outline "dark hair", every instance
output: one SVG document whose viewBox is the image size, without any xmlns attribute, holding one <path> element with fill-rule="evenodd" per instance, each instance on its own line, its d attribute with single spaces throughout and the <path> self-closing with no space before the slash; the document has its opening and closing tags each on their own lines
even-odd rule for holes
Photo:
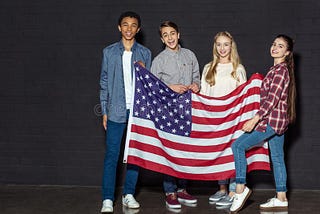
<svg viewBox="0 0 320 214">
<path fill-rule="evenodd" d="M 136 18 L 138 21 L 138 28 L 142 27 L 141 26 L 141 20 L 140 16 L 136 13 L 131 11 L 127 11 L 123 13 L 122 13 L 119 18 L 118 21 L 118 25 L 121 25 L 122 20 L 127 17 Z"/>
<path fill-rule="evenodd" d="M 285 57 L 285 61 L 287 65 L 289 73 L 290 79 L 288 95 L 288 114 L 289 120 L 291 123 L 295 121 L 296 117 L 295 98 L 296 100 L 296 87 L 294 71 L 294 63 L 293 52 L 294 40 L 288 36 L 283 34 L 279 34 L 276 38 L 280 38 L 284 40 L 287 44 L 287 49 L 290 53 Z"/>
<path fill-rule="evenodd" d="M 177 32 L 178 33 L 179 33 L 179 29 L 177 25 L 178 24 L 173 23 L 175 22 L 169 21 L 165 21 L 161 23 L 159 27 L 159 33 L 160 37 L 162 37 L 161 33 L 161 29 L 164 27 L 170 27 L 174 28 Z"/>
</svg>

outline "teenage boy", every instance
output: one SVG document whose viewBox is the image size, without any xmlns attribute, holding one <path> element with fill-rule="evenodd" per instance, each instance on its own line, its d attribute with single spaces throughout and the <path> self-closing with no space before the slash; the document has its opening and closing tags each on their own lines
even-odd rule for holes
<svg viewBox="0 0 320 214">
<path fill-rule="evenodd" d="M 199 65 L 195 55 L 190 49 L 182 48 L 179 44 L 180 35 L 178 26 L 174 23 L 170 21 L 166 21 L 160 24 L 159 31 L 161 40 L 165 45 L 165 49 L 156 56 L 152 63 L 151 72 L 166 84 L 174 91 L 181 94 L 185 93 L 187 90 L 191 90 L 195 93 L 199 91 L 200 81 Z M 164 176 L 163 186 L 166 197 L 166 206 L 171 209 L 181 209 L 181 203 L 193 204 L 197 203 L 197 199 L 186 191 L 187 184 L 187 180 L 183 179 L 178 179 L 168 175 Z"/>
<path fill-rule="evenodd" d="M 142 62 L 146 68 L 150 70 L 151 62 L 151 51 L 137 42 L 135 38 L 136 34 L 140 31 L 141 23 L 140 16 L 134 12 L 128 11 L 120 15 L 118 22 L 118 29 L 121 34 L 121 40 L 104 48 L 103 53 L 102 66 L 100 80 L 100 99 L 103 118 L 103 126 L 106 131 L 106 149 L 104 162 L 104 166 L 102 190 L 103 203 L 101 212 L 113 212 L 113 207 L 116 179 L 116 173 L 122 139 L 127 123 L 133 90 L 132 77 L 134 70 L 134 62 Z M 135 188 L 138 177 L 138 166 L 128 164 L 127 167 L 122 199 L 122 204 L 129 208 L 139 208 L 140 204 L 134 199 Z"/>
</svg>

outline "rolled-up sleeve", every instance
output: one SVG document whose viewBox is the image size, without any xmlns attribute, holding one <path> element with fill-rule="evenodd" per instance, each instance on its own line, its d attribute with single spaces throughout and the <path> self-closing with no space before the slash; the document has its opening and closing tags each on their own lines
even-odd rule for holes
<svg viewBox="0 0 320 214">
<path fill-rule="evenodd" d="M 280 70 L 277 70 L 271 83 L 270 84 L 270 88 L 267 95 L 266 99 L 261 103 L 260 110 L 256 113 L 259 115 L 260 119 L 266 117 L 277 105 L 279 101 L 284 87 L 285 82 L 286 78 L 285 80 L 284 70 L 282 69 L 278 69 Z"/>
</svg>

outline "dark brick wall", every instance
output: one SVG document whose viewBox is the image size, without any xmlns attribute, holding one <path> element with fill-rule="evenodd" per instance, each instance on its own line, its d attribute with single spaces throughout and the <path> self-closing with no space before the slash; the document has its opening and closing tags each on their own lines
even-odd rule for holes
<svg viewBox="0 0 320 214">
<path fill-rule="evenodd" d="M 273 62 L 269 54 L 269 47 L 275 35 L 279 33 L 290 34 L 296 41 L 295 51 L 297 67 L 296 71 L 298 88 L 298 121 L 288 132 L 286 146 L 286 156 L 290 188 L 320 189 L 318 179 L 320 175 L 318 154 L 320 153 L 319 138 L 316 134 L 319 127 L 319 94 L 320 22 L 320 3 L 316 0 L 268 0 L 260 1 L 248 0 L 236 1 L 232 0 L 218 1 L 207 0 L 193 1 L 187 0 L 137 1 L 123 0 L 115 1 L 99 0 L 95 1 L 73 0 L 67 1 L 13 0 L 0 3 L 0 153 L 0 184 L 27 184 L 100 185 L 104 150 L 104 132 L 101 126 L 100 116 L 94 111 L 99 101 L 99 79 L 102 48 L 120 39 L 117 27 L 117 19 L 120 13 L 126 10 L 134 10 L 141 15 L 143 24 L 139 39 L 143 44 L 150 48 L 154 56 L 160 52 L 162 47 L 157 30 L 160 22 L 169 19 L 180 25 L 182 45 L 194 51 L 198 58 L 201 68 L 211 59 L 211 53 L 213 36 L 219 31 L 226 30 L 232 33 L 238 45 L 238 50 L 249 76 L 256 71 L 265 74 Z M 250 184 L 259 187 L 272 187 L 272 175 L 268 172 L 255 172 L 250 175 Z M 142 170 L 139 185 L 161 185 L 161 175 Z M 197 186 L 213 185 L 206 182 L 193 182 Z M 120 163 L 118 171 L 122 172 L 123 168 Z"/>
</svg>

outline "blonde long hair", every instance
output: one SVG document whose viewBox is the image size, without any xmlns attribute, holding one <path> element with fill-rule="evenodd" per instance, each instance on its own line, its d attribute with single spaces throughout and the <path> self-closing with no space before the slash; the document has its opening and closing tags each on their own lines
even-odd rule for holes
<svg viewBox="0 0 320 214">
<path fill-rule="evenodd" d="M 241 61 L 237 50 L 237 46 L 232 36 L 229 32 L 225 31 L 221 32 L 219 32 L 215 35 L 214 39 L 213 48 L 213 59 L 210 63 L 209 62 L 210 66 L 205 78 L 206 82 L 211 86 L 214 86 L 215 84 L 216 67 L 219 62 L 219 56 L 216 45 L 217 38 L 221 36 L 224 36 L 230 39 L 231 41 L 231 47 L 230 60 L 233 66 L 233 71 L 232 69 L 231 75 L 234 79 L 238 81 L 237 75 L 236 74 L 236 70 L 239 64 L 241 64 Z"/>
</svg>

